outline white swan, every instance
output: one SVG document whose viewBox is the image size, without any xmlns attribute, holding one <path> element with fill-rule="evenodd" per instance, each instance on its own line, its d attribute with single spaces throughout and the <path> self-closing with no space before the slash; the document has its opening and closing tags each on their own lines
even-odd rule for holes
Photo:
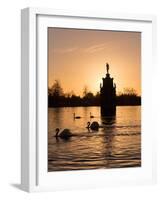
<svg viewBox="0 0 161 200">
<path fill-rule="evenodd" d="M 61 132 L 59 134 L 60 129 L 58 128 L 56 128 L 56 132 L 55 137 L 58 138 L 59 137 L 63 139 L 67 139 L 71 137 L 72 135 L 72 134 L 69 129 L 65 129 Z"/>
</svg>

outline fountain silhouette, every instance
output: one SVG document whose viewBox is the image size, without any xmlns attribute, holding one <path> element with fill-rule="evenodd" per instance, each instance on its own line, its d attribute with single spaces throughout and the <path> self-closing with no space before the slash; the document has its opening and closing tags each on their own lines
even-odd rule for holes
<svg viewBox="0 0 161 200">
<path fill-rule="evenodd" d="M 113 83 L 113 78 L 110 77 L 109 70 L 109 65 L 110 64 L 106 63 L 106 67 L 107 73 L 105 78 L 102 78 L 103 82 L 103 84 L 100 84 L 100 96 L 101 112 L 101 116 L 112 116 L 116 114 L 116 85 L 117 84 Z"/>
</svg>

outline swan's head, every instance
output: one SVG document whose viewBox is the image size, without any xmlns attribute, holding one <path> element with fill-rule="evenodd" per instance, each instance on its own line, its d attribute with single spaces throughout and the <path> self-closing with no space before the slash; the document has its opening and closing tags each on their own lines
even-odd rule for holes
<svg viewBox="0 0 161 200">
<path fill-rule="evenodd" d="M 87 122 L 87 127 L 89 130 L 90 126 L 90 122 Z"/>
</svg>

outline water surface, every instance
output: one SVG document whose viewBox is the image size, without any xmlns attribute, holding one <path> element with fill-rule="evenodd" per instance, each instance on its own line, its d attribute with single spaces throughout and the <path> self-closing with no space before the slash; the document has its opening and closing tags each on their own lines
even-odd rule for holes
<svg viewBox="0 0 161 200">
<path fill-rule="evenodd" d="M 136 167 L 141 166 L 141 106 L 117 106 L 116 117 L 111 117 L 101 118 L 100 113 L 100 107 L 75 107 L 53 108 L 48 108 L 48 171 L 75 170 L 86 169 L 109 168 Z M 60 138 L 58 141 L 54 136 L 56 127 L 62 130 L 66 128 L 70 129 L 75 135 L 68 140 L 64 140 Z M 97 131 L 98 132 L 93 131 L 89 132 L 86 128 L 88 121 L 97 121 L 104 126 Z M 73 119 L 73 113 L 82 117 L 81 119 Z M 90 111 L 95 118 L 90 119 Z"/>
</svg>

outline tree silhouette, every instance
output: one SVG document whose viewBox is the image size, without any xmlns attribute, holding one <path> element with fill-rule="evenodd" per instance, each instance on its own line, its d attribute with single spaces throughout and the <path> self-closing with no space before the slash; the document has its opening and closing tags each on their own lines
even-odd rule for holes
<svg viewBox="0 0 161 200">
<path fill-rule="evenodd" d="M 58 97 L 63 96 L 63 90 L 59 81 L 57 80 L 55 80 L 55 82 L 49 90 L 50 90 L 50 94 L 55 97 Z"/>
<path fill-rule="evenodd" d="M 123 93 L 124 95 L 137 96 L 137 93 L 135 89 L 131 88 L 124 88 L 124 92 Z"/>
<path fill-rule="evenodd" d="M 90 99 L 94 98 L 94 94 L 93 93 L 89 91 L 90 92 L 87 92 L 85 96 L 84 97 L 84 98 L 89 99 Z"/>
<path fill-rule="evenodd" d="M 88 86 L 86 84 L 83 89 L 83 97 L 85 97 L 89 91 L 88 88 Z"/>
<path fill-rule="evenodd" d="M 91 91 L 89 91 L 88 86 L 84 86 L 83 91 L 83 95 L 82 97 L 78 96 L 72 90 L 69 92 L 65 93 L 64 94 L 63 89 L 59 81 L 57 80 L 55 80 L 54 85 L 53 83 L 52 87 L 48 88 L 48 106 L 51 107 L 68 107 L 77 106 L 100 106 L 100 92 L 96 92 L 95 96 Z M 129 88 L 124 88 L 123 92 L 119 92 L 117 96 L 116 97 L 116 105 L 141 105 L 141 97 L 137 95 L 137 93 L 135 89 L 131 88 L 127 87 Z"/>
<path fill-rule="evenodd" d="M 137 95 L 137 93 L 135 89 L 131 88 L 124 88 L 123 92 L 119 92 L 116 98 L 117 104 L 118 105 L 141 105 L 141 97 Z"/>
<path fill-rule="evenodd" d="M 58 107 L 63 105 L 64 103 L 64 97 L 65 99 L 64 95 L 63 90 L 59 81 L 57 80 L 55 80 L 54 84 L 50 87 L 52 88 L 48 88 L 48 106 L 51 107 Z"/>
</svg>

